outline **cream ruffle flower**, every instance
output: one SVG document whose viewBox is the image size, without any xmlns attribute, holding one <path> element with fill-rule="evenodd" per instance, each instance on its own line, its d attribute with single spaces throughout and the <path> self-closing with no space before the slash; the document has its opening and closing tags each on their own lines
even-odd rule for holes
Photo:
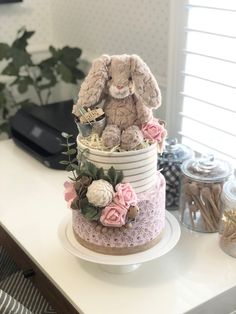
<svg viewBox="0 0 236 314">
<path fill-rule="evenodd" d="M 86 196 L 87 196 L 89 203 L 93 204 L 95 206 L 100 207 L 104 207 L 111 203 L 113 197 L 114 191 L 112 185 L 108 182 L 102 179 L 98 180 L 94 180 L 88 188 Z"/>
</svg>

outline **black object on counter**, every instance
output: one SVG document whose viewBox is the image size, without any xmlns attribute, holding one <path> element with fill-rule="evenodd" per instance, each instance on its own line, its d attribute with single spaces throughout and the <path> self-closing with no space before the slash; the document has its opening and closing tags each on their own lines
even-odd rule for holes
<svg viewBox="0 0 236 314">
<path fill-rule="evenodd" d="M 166 180 L 166 210 L 179 210 L 180 188 L 181 164 L 186 160 L 193 157 L 194 153 L 190 148 L 182 144 L 179 144 L 175 138 L 167 138 L 166 140 L 164 152 L 158 156 L 158 168 L 164 176 Z"/>
<path fill-rule="evenodd" d="M 32 105 L 22 108 L 12 117 L 10 121 L 11 135 L 13 140 L 16 144 L 42 163 L 48 167 L 56 169 L 65 169 L 65 166 L 60 164 L 59 162 L 64 159 L 62 153 L 66 149 L 61 144 L 65 143 L 65 140 L 60 133 L 65 132 L 74 136 L 72 140 L 74 143 L 78 132 L 72 113 L 73 100 L 66 101 L 43 106 Z"/>
</svg>

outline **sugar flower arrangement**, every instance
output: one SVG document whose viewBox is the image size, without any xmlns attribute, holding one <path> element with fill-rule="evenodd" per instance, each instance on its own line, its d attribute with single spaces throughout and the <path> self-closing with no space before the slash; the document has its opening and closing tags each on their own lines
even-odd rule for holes
<svg viewBox="0 0 236 314">
<path fill-rule="evenodd" d="M 132 222 L 138 214 L 139 210 L 137 206 L 138 201 L 137 196 L 131 185 L 128 183 L 122 183 L 123 175 L 122 171 L 117 171 L 112 167 L 105 173 L 103 168 L 98 168 L 92 163 L 87 161 L 85 157 L 87 150 L 79 153 L 78 159 L 71 157 L 76 154 L 76 149 L 72 148 L 74 144 L 70 141 L 72 136 L 65 133 L 62 134 L 66 141 L 65 145 L 67 149 L 63 154 L 68 158 L 60 162 L 66 166 L 66 170 L 72 172 L 73 177 L 69 177 L 71 180 L 64 183 L 64 197 L 68 207 L 74 210 L 80 210 L 86 219 L 96 222 L 107 227 L 113 227 L 132 226 Z"/>
</svg>

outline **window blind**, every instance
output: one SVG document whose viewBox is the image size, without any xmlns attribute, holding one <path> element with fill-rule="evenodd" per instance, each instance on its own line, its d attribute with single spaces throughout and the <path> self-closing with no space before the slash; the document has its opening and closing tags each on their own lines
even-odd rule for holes
<svg viewBox="0 0 236 314">
<path fill-rule="evenodd" d="M 187 16 L 183 31 L 185 35 L 181 52 L 183 62 L 180 71 L 180 98 L 181 106 L 180 115 L 181 127 L 179 132 L 182 142 L 197 151 L 206 153 L 211 152 L 217 157 L 230 161 L 236 167 L 236 0 L 190 0 L 185 3 L 185 12 Z"/>
</svg>

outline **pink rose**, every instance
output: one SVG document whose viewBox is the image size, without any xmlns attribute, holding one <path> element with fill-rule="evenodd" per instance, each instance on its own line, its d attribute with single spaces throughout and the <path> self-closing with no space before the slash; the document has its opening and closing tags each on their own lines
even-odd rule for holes
<svg viewBox="0 0 236 314">
<path fill-rule="evenodd" d="M 67 203 L 67 207 L 70 208 L 71 206 L 71 204 L 74 199 L 77 195 L 75 190 L 74 185 L 72 182 L 66 181 L 64 184 L 64 189 L 65 187 L 64 194 L 64 198 Z"/>
<path fill-rule="evenodd" d="M 119 204 L 111 203 L 103 209 L 101 213 L 100 220 L 100 221 L 104 226 L 113 227 L 120 227 L 124 225 L 125 223 L 125 218 L 127 213 L 127 209 L 118 205 Z"/>
<path fill-rule="evenodd" d="M 163 125 L 160 124 L 157 119 L 154 118 L 153 120 L 144 125 L 142 125 L 141 131 L 142 131 L 144 138 L 156 141 L 159 143 L 161 143 L 166 135 L 167 132 L 166 131 Z"/>
<path fill-rule="evenodd" d="M 122 206 L 123 206 L 128 209 L 131 205 L 133 206 L 137 205 L 137 196 L 130 183 L 118 183 L 115 188 L 116 192 L 114 195 L 113 199 L 114 203 L 119 204 Z"/>
</svg>

